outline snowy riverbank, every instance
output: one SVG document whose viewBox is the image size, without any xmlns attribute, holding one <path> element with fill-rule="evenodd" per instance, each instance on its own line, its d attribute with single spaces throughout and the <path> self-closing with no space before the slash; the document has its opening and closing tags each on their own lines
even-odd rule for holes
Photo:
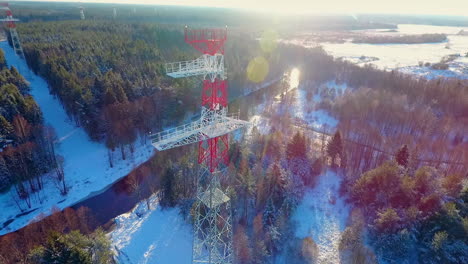
<svg viewBox="0 0 468 264">
<path fill-rule="evenodd" d="M 57 207 L 61 209 L 72 205 L 90 196 L 96 195 L 130 172 L 137 166 L 147 160 L 153 155 L 154 151 L 151 145 L 137 142 L 135 153 L 126 160 L 117 160 L 119 155 L 115 155 L 115 166 L 111 169 L 108 162 L 107 149 L 102 143 L 91 142 L 83 129 L 75 126 L 68 118 L 60 102 L 50 94 L 46 81 L 29 70 L 24 60 L 16 56 L 12 48 L 5 41 L 0 43 L 0 48 L 4 51 L 6 60 L 9 66 L 15 66 L 24 77 L 29 81 L 32 95 L 38 104 L 43 114 L 45 124 L 51 125 L 55 130 L 60 142 L 57 146 L 57 153 L 64 157 L 65 180 L 70 189 L 67 196 L 62 196 L 51 177 L 44 177 L 44 189 L 40 194 L 41 202 L 36 198 L 32 198 L 32 207 L 27 209 L 25 204 L 22 209 L 35 210 L 27 214 L 21 215 L 23 213 L 18 207 L 12 198 L 16 195 L 13 189 L 0 195 L 0 207 L 3 211 L 0 215 L 0 225 L 6 222 L 11 222 L 4 228 L 0 229 L 0 235 L 20 229 L 40 215 L 48 215 L 53 207 Z"/>
</svg>

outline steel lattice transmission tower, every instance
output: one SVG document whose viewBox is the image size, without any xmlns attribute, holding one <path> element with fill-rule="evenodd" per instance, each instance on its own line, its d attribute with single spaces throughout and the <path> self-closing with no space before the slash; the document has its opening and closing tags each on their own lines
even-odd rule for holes
<svg viewBox="0 0 468 264">
<path fill-rule="evenodd" d="M 85 20 L 84 7 L 82 6 L 79 7 L 80 13 L 80 18 L 81 20 Z"/>
<path fill-rule="evenodd" d="M 163 150 L 198 142 L 199 146 L 198 157 L 199 168 L 198 173 L 196 199 L 194 207 L 195 211 L 194 222 L 194 235 L 192 263 L 206 263 L 221 264 L 232 263 L 233 259 L 232 238 L 232 220 L 230 204 L 230 199 L 223 191 L 220 180 L 226 177 L 229 160 L 228 152 L 229 144 L 228 134 L 236 130 L 248 126 L 248 122 L 239 119 L 238 115 L 228 115 L 228 107 L 227 84 L 224 63 L 224 45 L 227 38 L 227 29 L 189 29 L 185 27 L 185 41 L 204 55 L 194 60 L 171 63 L 166 64 L 166 71 L 168 75 L 174 78 L 197 76 L 203 76 L 202 103 L 201 116 L 199 120 L 188 124 L 155 134 L 151 136 L 153 146 L 159 150 Z"/>
<path fill-rule="evenodd" d="M 20 20 L 13 18 L 13 15 L 9 7 L 9 3 L 0 3 L 0 8 L 1 10 L 5 10 L 6 18 L 4 19 L 0 19 L 0 21 L 5 22 L 6 26 L 9 30 L 10 36 L 12 43 L 13 48 L 16 54 L 17 54 L 21 57 L 24 58 L 24 54 L 22 46 L 16 29 L 16 24 L 14 23 Z"/>
</svg>

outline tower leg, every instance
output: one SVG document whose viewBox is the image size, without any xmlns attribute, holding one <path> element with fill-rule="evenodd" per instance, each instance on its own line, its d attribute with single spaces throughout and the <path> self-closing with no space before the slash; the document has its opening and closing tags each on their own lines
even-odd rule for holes
<svg viewBox="0 0 468 264">
<path fill-rule="evenodd" d="M 15 27 L 11 28 L 10 29 L 10 35 L 12 43 L 13 48 L 16 54 L 23 58 L 24 58 L 24 54 L 19 38 L 18 34 Z"/>
<path fill-rule="evenodd" d="M 197 195 L 195 205 L 194 226 L 193 263 L 229 264 L 233 262 L 232 233 L 232 215 L 230 203 L 230 199 L 225 195 L 221 188 L 219 180 L 227 174 L 227 168 L 221 171 L 211 173 L 208 167 L 201 165 L 199 171 L 199 180 L 197 188 Z"/>
</svg>

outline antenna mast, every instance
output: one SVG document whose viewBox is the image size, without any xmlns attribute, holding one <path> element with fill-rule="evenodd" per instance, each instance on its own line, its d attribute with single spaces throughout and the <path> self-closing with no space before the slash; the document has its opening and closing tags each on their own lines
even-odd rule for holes
<svg viewBox="0 0 468 264">
<path fill-rule="evenodd" d="M 81 4 L 79 8 L 80 12 L 80 18 L 81 20 L 85 20 L 84 8 Z"/>
<path fill-rule="evenodd" d="M 228 264 L 233 262 L 232 233 L 232 214 L 230 204 L 230 198 L 223 192 L 220 180 L 227 176 L 229 141 L 228 134 L 236 130 L 248 126 L 248 122 L 239 119 L 238 115 L 228 115 L 227 83 L 224 65 L 224 45 L 227 38 L 227 28 L 221 29 L 190 29 L 185 27 L 185 41 L 204 55 L 194 60 L 171 63 L 166 64 L 166 74 L 174 78 L 197 76 L 203 76 L 202 103 L 201 116 L 199 120 L 188 124 L 155 134 L 151 136 L 153 146 L 159 151 L 198 142 L 199 146 L 198 157 L 199 168 L 198 173 L 194 221 L 194 235 L 192 263 Z"/>
<path fill-rule="evenodd" d="M 17 54 L 22 58 L 25 58 L 22 46 L 16 29 L 16 24 L 14 23 L 20 20 L 13 18 L 13 15 L 9 7 L 9 5 L 6 1 L 6 3 L 0 3 L 0 8 L 1 10 L 5 10 L 6 18 L 4 19 L 0 19 L 0 21 L 5 22 L 7 28 L 9 29 L 12 45 L 15 52 Z"/>
</svg>

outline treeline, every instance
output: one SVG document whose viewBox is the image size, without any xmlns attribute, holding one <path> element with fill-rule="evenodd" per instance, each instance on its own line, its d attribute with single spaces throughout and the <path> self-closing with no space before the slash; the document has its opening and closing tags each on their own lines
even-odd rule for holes
<svg viewBox="0 0 468 264">
<path fill-rule="evenodd" d="M 436 34 L 428 34 L 406 35 L 360 35 L 353 38 L 352 43 L 359 43 L 380 44 L 412 44 L 433 43 L 442 42 L 447 40 L 446 34 L 440 34 L 434 33 Z"/>
<path fill-rule="evenodd" d="M 67 192 L 63 180 L 63 174 L 59 165 L 57 165 L 57 159 L 54 149 L 54 132 L 51 128 L 43 126 L 42 114 L 38 106 L 29 92 L 28 84 L 25 80 L 14 67 L 8 68 L 5 60 L 3 51 L 0 51 L 0 191 L 6 191 L 14 184 L 17 197 L 12 197 L 20 209 L 24 210 L 23 200 L 29 208 L 31 205 L 31 199 L 34 193 L 37 199 L 41 200 L 39 192 L 43 187 L 43 175 L 55 168 L 58 182 L 63 182 L 62 192 Z"/>
<path fill-rule="evenodd" d="M 104 264 L 113 263 L 113 254 L 111 250 L 110 242 L 106 235 L 101 229 L 97 229 L 97 223 L 93 215 L 88 208 L 82 207 L 77 210 L 67 208 L 62 211 L 54 209 L 51 215 L 46 217 L 42 216 L 38 216 L 38 221 L 30 224 L 21 230 L 5 235 L 0 238 L 0 263 L 6 263 L 36 264 L 57 263 L 73 263 Z"/>
<path fill-rule="evenodd" d="M 80 20 L 79 5 L 83 6 L 86 20 L 112 20 L 124 22 L 137 22 L 171 24 L 198 26 L 215 26 L 243 27 L 245 31 L 269 30 L 272 26 L 272 18 L 270 14 L 227 8 L 180 6 L 172 6 L 129 4 L 120 4 L 116 5 L 104 3 L 82 3 L 78 5 L 74 3 L 66 3 L 16 2 L 9 4 L 14 16 L 25 22 L 76 20 Z M 397 28 L 397 23 L 383 23 L 376 19 L 358 19 L 354 16 L 345 15 L 311 16 L 301 16 L 299 23 L 296 15 L 290 16 L 275 16 L 273 24 L 287 26 L 281 29 L 290 34 L 292 28 L 296 30 L 344 30 Z M 114 18 L 114 7 L 117 11 Z"/>
</svg>

